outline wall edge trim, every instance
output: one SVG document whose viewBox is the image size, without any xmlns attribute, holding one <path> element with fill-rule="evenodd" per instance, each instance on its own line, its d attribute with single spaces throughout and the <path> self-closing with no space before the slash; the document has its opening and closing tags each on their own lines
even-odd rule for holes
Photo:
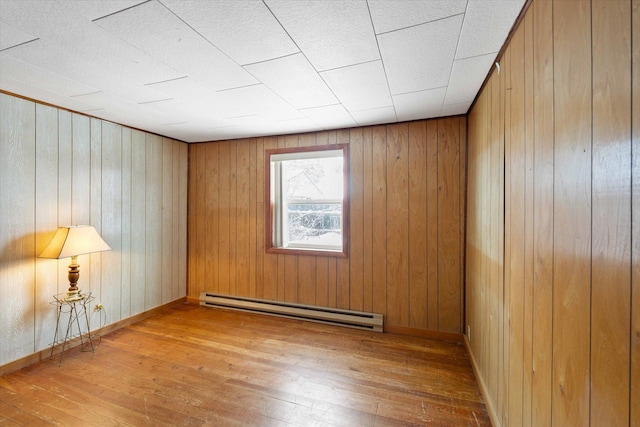
<svg viewBox="0 0 640 427">
<path fill-rule="evenodd" d="M 468 340 L 466 336 L 463 336 L 463 341 L 472 366 L 475 377 L 478 383 L 483 400 L 487 411 L 491 420 L 492 425 L 498 427 L 502 426 L 492 400 L 490 398 L 490 394 L 483 378 L 480 374 L 479 368 L 472 351 Z"/>
</svg>

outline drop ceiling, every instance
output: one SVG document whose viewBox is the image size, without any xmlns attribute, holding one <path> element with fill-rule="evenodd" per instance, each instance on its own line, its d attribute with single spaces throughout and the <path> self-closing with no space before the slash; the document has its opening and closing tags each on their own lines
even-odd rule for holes
<svg viewBox="0 0 640 427">
<path fill-rule="evenodd" d="M 195 0 L 0 0 L 0 90 L 49 103 L 60 107 L 187 142 L 207 141 L 306 132 L 466 114 L 526 0 Z"/>
</svg>

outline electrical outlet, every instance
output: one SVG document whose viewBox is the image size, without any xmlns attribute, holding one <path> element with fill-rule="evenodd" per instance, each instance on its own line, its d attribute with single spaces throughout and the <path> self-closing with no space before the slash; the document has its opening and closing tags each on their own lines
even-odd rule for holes
<svg viewBox="0 0 640 427">
<path fill-rule="evenodd" d="M 467 325 L 467 333 L 468 341 L 471 342 L 471 326 L 469 325 Z"/>
<path fill-rule="evenodd" d="M 100 303 L 99 303 L 94 307 L 94 311 L 97 312 L 104 310 L 104 306 Z"/>
</svg>

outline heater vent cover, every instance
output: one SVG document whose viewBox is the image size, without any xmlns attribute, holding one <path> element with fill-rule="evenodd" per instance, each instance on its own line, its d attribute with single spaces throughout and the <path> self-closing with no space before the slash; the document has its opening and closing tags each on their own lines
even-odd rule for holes
<svg viewBox="0 0 640 427">
<path fill-rule="evenodd" d="M 206 292 L 201 292 L 199 305 L 224 308 L 248 312 L 258 313 L 281 317 L 310 321 L 327 324 L 379 332 L 383 332 L 383 315 L 381 314 L 338 309 L 256 299 L 223 295 Z"/>
</svg>

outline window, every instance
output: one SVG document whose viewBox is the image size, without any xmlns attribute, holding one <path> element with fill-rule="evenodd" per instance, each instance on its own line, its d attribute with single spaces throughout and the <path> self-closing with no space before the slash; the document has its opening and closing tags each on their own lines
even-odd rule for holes
<svg viewBox="0 0 640 427">
<path fill-rule="evenodd" d="M 266 150 L 265 154 L 266 186 L 266 200 L 270 202 L 266 206 L 266 244 L 267 252 L 278 253 L 291 253 L 345 257 L 347 253 L 348 217 L 347 188 L 348 153 L 346 144 Z"/>
</svg>

